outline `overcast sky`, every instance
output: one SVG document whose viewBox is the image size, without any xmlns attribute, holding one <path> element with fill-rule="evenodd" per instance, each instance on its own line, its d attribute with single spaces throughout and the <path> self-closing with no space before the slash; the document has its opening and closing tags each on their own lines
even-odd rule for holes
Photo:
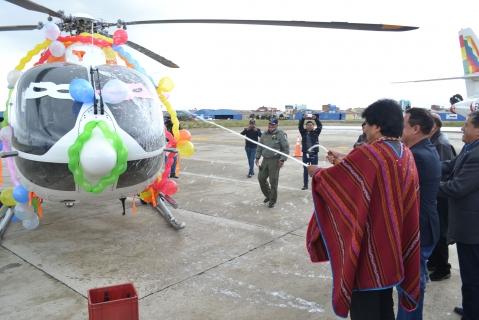
<svg viewBox="0 0 479 320">
<path fill-rule="evenodd" d="M 465 94 L 464 80 L 459 80 L 397 85 L 390 82 L 463 75 L 463 71 L 457 31 L 468 26 L 479 33 L 479 2 L 462 0 L 433 2 L 412 0 L 393 1 L 377 0 L 348 1 L 288 0 L 218 0 L 92 1 L 37 0 L 37 2 L 54 10 L 63 10 L 68 13 L 84 12 L 107 21 L 125 20 L 200 18 L 336 21 L 397 24 L 419 26 L 420 30 L 398 33 L 260 26 L 216 25 L 173 25 L 131 26 L 128 30 L 130 39 L 162 55 L 178 64 L 180 69 L 169 69 L 134 51 L 129 50 L 155 80 L 168 75 L 174 80 L 176 87 L 169 97 L 175 108 L 217 108 L 254 109 L 261 106 L 282 107 L 286 104 L 306 104 L 312 108 L 319 108 L 323 104 L 336 104 L 341 108 L 366 106 L 378 98 L 411 99 L 413 106 L 427 107 L 432 104 L 448 105 L 449 97 L 456 93 Z M 3 109 L 7 88 L 6 75 L 31 48 L 44 39 L 42 31 L 0 32 L 0 100 Z M 0 25 L 31 24 L 46 20 L 46 15 L 29 11 L 0 0 Z"/>
</svg>

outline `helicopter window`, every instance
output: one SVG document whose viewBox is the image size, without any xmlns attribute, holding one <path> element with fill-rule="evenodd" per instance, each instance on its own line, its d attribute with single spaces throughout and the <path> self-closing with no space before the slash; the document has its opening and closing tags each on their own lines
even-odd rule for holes
<svg viewBox="0 0 479 320">
<path fill-rule="evenodd" d="M 24 152 L 39 155 L 43 155 L 60 139 L 75 126 L 79 108 L 75 107 L 76 103 L 69 94 L 69 83 L 75 78 L 88 79 L 87 69 L 81 66 L 63 63 L 54 63 L 34 67 L 26 72 L 19 81 L 17 87 L 17 106 L 13 109 L 12 122 L 14 133 L 12 143 L 17 150 Z"/>
<path fill-rule="evenodd" d="M 127 100 L 122 101 L 118 103 L 106 103 L 106 104 L 120 127 L 138 142 L 143 149 L 148 152 L 157 150 L 164 145 L 164 132 L 163 119 L 160 102 L 158 98 L 155 94 L 155 90 L 150 80 L 143 75 L 136 71 L 122 66 L 114 65 L 103 65 L 99 67 L 100 82 L 103 87 L 110 79 L 117 79 L 124 82 L 130 90 Z"/>
</svg>

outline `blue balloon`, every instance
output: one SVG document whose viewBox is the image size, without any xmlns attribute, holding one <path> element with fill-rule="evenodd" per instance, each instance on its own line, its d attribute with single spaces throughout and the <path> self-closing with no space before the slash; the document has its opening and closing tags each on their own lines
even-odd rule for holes
<svg viewBox="0 0 479 320">
<path fill-rule="evenodd" d="M 72 80 L 70 84 L 69 89 L 70 94 L 73 98 L 76 101 L 84 103 L 93 103 L 94 99 L 94 91 L 91 85 L 87 80 L 83 79 L 77 79 L 79 78 Z"/>
<path fill-rule="evenodd" d="M 0 150 L 3 150 L 3 144 L 0 140 Z"/>
<path fill-rule="evenodd" d="M 13 197 L 15 200 L 16 201 L 20 203 L 24 203 L 28 202 L 28 190 L 23 187 L 22 185 L 17 185 L 19 186 L 14 187 L 13 192 Z"/>
</svg>

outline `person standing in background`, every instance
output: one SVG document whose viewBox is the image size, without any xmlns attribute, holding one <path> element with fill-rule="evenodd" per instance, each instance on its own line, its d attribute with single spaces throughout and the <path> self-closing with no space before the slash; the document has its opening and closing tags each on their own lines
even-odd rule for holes
<svg viewBox="0 0 479 320">
<path fill-rule="evenodd" d="M 249 167 L 249 171 L 247 177 L 250 178 L 254 175 L 254 165 L 256 153 L 257 145 L 250 141 L 245 140 L 245 149 L 247 156 Z M 249 126 L 242 131 L 241 134 L 254 141 L 258 141 L 261 136 L 261 130 L 255 126 L 255 120 L 250 118 L 249 122 Z"/>
<path fill-rule="evenodd" d="M 268 207 L 273 208 L 277 200 L 277 193 L 279 178 L 279 172 L 287 158 L 287 157 L 264 147 L 260 145 L 258 145 L 256 153 L 256 164 L 259 168 L 258 180 L 260 185 L 261 190 L 265 197 L 264 204 L 269 202 Z M 278 119 L 272 118 L 269 122 L 267 131 L 260 137 L 260 143 L 268 147 L 279 151 L 285 154 L 289 154 L 289 145 L 286 133 L 278 129 Z M 260 163 L 260 158 L 263 157 L 261 164 Z"/>
<path fill-rule="evenodd" d="M 439 281 L 451 278 L 451 266 L 448 262 L 449 258 L 447 234 L 448 226 L 448 199 L 438 195 L 437 202 L 437 206 L 439 217 L 439 222 L 440 228 L 439 239 L 433 252 L 429 259 L 427 267 L 429 271 L 433 271 L 429 276 L 431 281 Z M 432 130 L 430 139 L 432 144 L 435 146 L 441 161 L 451 161 L 456 155 L 455 149 L 449 142 L 446 135 L 441 132 L 442 122 L 440 117 L 437 113 L 432 113 L 434 121 L 434 125 Z M 446 179 L 442 179 L 443 182 Z"/>
<path fill-rule="evenodd" d="M 317 146 L 318 142 L 318 139 L 322 129 L 322 125 L 319 119 L 319 114 L 315 115 L 312 115 L 310 119 L 314 120 L 316 125 L 315 129 L 314 124 L 311 120 L 306 121 L 304 113 L 302 119 L 299 120 L 298 127 L 300 133 L 302 138 L 302 159 L 303 163 L 310 165 L 318 165 L 318 153 L 319 147 Z M 307 167 L 303 167 L 303 186 L 302 190 L 308 190 L 308 180 L 309 176 L 308 174 Z M 306 128 L 305 125 L 305 120 L 306 122 Z"/>
</svg>

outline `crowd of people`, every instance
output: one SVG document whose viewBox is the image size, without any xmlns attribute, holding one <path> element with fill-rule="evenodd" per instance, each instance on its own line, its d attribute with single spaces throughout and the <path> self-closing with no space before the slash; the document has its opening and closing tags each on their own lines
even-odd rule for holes
<svg viewBox="0 0 479 320">
<path fill-rule="evenodd" d="M 308 177 L 312 176 L 314 211 L 307 230 L 307 248 L 312 262 L 329 261 L 333 272 L 333 306 L 336 313 L 344 317 L 350 314 L 351 319 L 386 320 L 395 318 L 392 288 L 396 287 L 398 295 L 397 319 L 423 319 L 423 305 L 427 280 L 442 281 L 451 277 L 448 250 L 448 244 L 456 243 L 462 286 L 462 307 L 458 306 L 453 309 L 465 320 L 479 319 L 479 207 L 479 112 L 471 112 L 462 128 L 464 146 L 458 155 L 441 130 L 442 122 L 438 116 L 423 108 L 409 108 L 404 112 L 395 100 L 383 99 L 373 103 L 363 111 L 363 132 L 348 155 L 330 150 L 326 159 L 333 165 L 325 169 L 318 166 L 318 143 L 322 125 L 317 114 L 301 119 L 297 125 L 302 138 L 302 161 L 308 165 L 303 172 L 303 190 L 308 189 Z M 253 158 L 259 168 L 258 179 L 268 207 L 273 208 L 277 200 L 277 190 L 280 170 L 286 160 L 289 149 L 286 133 L 278 128 L 278 120 L 272 119 L 263 135 L 252 120 L 242 134 L 261 145 L 250 143 L 245 146 L 249 165 L 248 177 L 254 175 Z"/>
</svg>

